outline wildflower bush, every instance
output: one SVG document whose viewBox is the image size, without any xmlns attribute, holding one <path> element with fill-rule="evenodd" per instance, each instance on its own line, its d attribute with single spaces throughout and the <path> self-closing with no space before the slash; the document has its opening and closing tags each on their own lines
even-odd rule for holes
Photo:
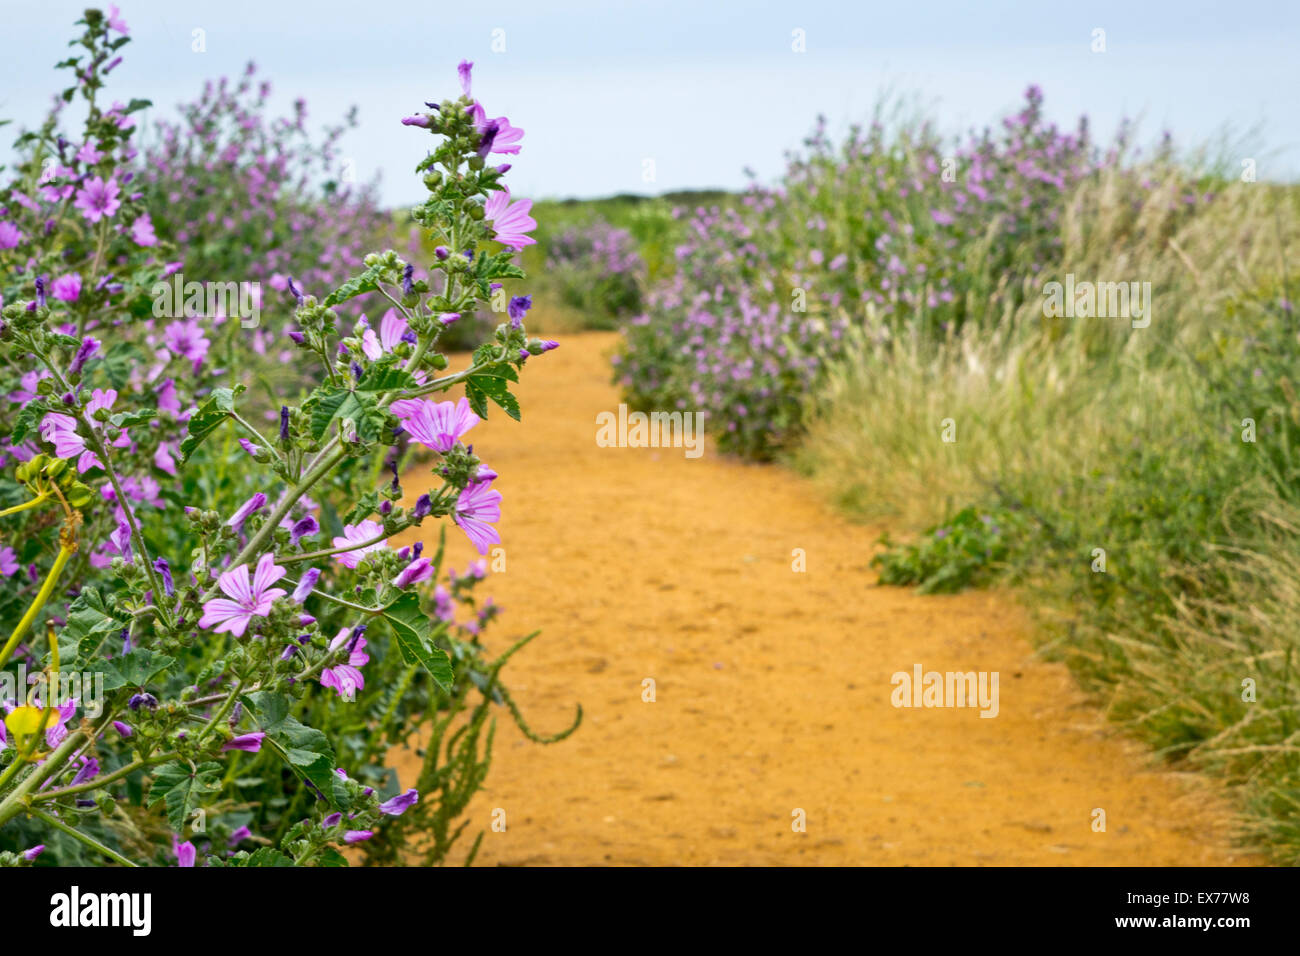
<svg viewBox="0 0 1300 956">
<path fill-rule="evenodd" d="M 585 227 L 571 227 L 552 237 L 547 246 L 546 274 L 557 290 L 562 304 L 587 314 L 586 326 L 590 328 L 617 328 L 623 318 L 641 310 L 645 267 L 639 254 L 636 241 L 630 231 L 615 227 L 604 221 L 597 221 Z"/>
<path fill-rule="evenodd" d="M 1128 730 L 1185 768 L 1215 772 L 1239 786 L 1241 831 L 1284 862 L 1300 859 L 1300 829 L 1293 800 L 1300 772 L 1289 736 L 1298 693 L 1291 669 L 1300 528 L 1297 512 L 1296 423 L 1300 417 L 1292 381 L 1297 349 L 1290 262 L 1300 234 L 1300 193 L 1292 186 L 1227 180 L 1216 172 L 1155 159 L 1129 168 L 1111 168 L 1076 185 L 1057 223 L 1056 251 L 1031 295 L 1015 306 L 991 294 L 989 312 L 949 336 L 849 334 L 844 354 L 828 364 L 804 411 L 806 431 L 795 460 L 843 510 L 864 520 L 890 519 L 903 538 L 878 559 L 883 583 L 1016 581 L 1034 611 L 1044 652 L 1067 662 L 1079 679 Z M 1041 282 L 1069 272 L 1082 277 L 1151 282 L 1151 325 L 1137 329 L 1126 319 L 1045 317 Z M 996 514 L 1006 555 L 965 580 L 957 574 L 972 556 L 933 537 L 965 515 Z M 945 419 L 957 429 L 954 443 L 939 440 Z M 931 529 L 908 541 L 909 530 Z"/>
<path fill-rule="evenodd" d="M 485 563 L 458 574 L 442 566 L 442 547 L 393 547 L 388 539 L 452 523 L 484 554 L 497 542 L 502 501 L 493 472 L 462 440 L 493 406 L 517 419 L 521 410 L 510 389 L 528 360 L 556 346 L 527 334 L 519 306 L 453 371 L 440 341 L 445 329 L 485 308 L 498 285 L 524 277 L 512 260 L 533 225 L 525 204 L 512 201 L 490 154 L 517 145 L 520 131 L 486 115 L 471 95 L 471 64 L 460 64 L 461 94 L 402 121 L 433 135 L 432 148 L 418 166 L 429 197 L 411 213 L 439 250 L 423 271 L 391 250 L 366 254 L 354 274 L 317 297 L 286 276 L 293 304 L 289 339 L 310 390 L 282 398 L 269 428 L 245 414 L 258 353 L 247 345 L 216 362 L 211 342 L 218 316 L 158 315 L 156 288 L 202 239 L 169 232 L 135 166 L 134 115 L 148 103 L 103 104 L 106 81 L 128 39 L 126 23 L 114 9 L 85 11 L 60 100 L 85 104 L 85 128 L 72 140 L 60 132 L 58 115 L 18 140 L 19 161 L 0 189 L 0 343 L 5 394 L 0 491 L 0 605 L 11 628 L 0 649 L 0 862 L 341 866 L 348 844 L 373 861 L 396 861 L 411 833 L 431 837 L 416 847 L 426 862 L 440 862 L 467 825 L 455 819 L 484 778 L 490 754 L 494 706 L 523 719 L 500 679 L 501 667 L 531 636 L 493 660 L 478 639 L 501 610 L 475 594 Z M 402 791 L 385 759 L 388 748 L 414 739 L 425 751 L 418 782 Z M 384 319 L 340 328 L 338 307 L 382 300 Z M 427 485 L 407 492 L 398 478 L 416 458 L 429 465 Z"/>
<path fill-rule="evenodd" d="M 647 408 L 689 408 L 707 411 L 721 449 L 749 457 L 768 458 L 790 445 L 801 429 L 803 401 L 827 364 L 843 354 L 846 330 L 857 327 L 882 340 L 901 332 L 937 339 L 1016 307 L 1060 251 L 1059 220 L 1068 214 L 1067 200 L 1077 185 L 1122 162 L 1124 135 L 1105 151 L 1093 143 L 1085 120 L 1071 133 L 1043 119 L 1041 91 L 1031 86 L 1023 108 L 993 131 L 971 134 L 963 143 L 947 143 L 926 124 L 904 115 L 886 117 L 882 108 L 869 126 L 855 127 L 837 148 L 820 122 L 775 189 L 755 184 L 737 205 L 700 207 L 690 214 L 674 277 L 651 291 L 646 313 L 630 322 L 616 377 L 632 402 Z M 1122 184 L 1127 192 L 1140 195 L 1142 183 L 1137 178 Z"/>
<path fill-rule="evenodd" d="M 191 280 L 237 279 L 271 290 L 268 302 L 293 302 L 288 287 L 290 276 L 305 291 L 332 290 L 360 267 L 363 255 L 384 237 L 390 218 L 377 206 L 374 184 L 356 184 L 354 171 L 339 155 L 339 139 L 358 122 L 354 110 L 315 141 L 308 127 L 308 105 L 302 98 L 295 101 L 292 116 L 270 117 L 267 108 L 272 83 L 259 77 L 252 62 L 235 83 L 224 77 L 207 84 L 196 100 L 180 105 L 178 118 L 155 122 L 131 168 L 157 238 L 184 251 L 183 267 Z M 226 338 L 244 337 L 259 356 L 274 352 L 281 361 L 263 363 L 268 369 L 292 367 L 283 329 L 266 322 L 240 332 L 234 323 L 218 326 L 217 355 L 228 355 Z M 357 303 L 342 304 L 356 318 Z"/>
</svg>

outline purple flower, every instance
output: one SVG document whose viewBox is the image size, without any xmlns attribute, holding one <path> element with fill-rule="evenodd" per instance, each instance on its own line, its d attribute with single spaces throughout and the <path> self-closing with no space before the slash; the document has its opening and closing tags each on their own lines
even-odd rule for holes
<svg viewBox="0 0 1300 956">
<path fill-rule="evenodd" d="M 427 115 L 419 114 L 404 117 L 401 121 L 403 125 L 420 127 L 421 128 L 429 128 L 431 121 Z"/>
<path fill-rule="evenodd" d="M 68 369 L 69 374 L 73 375 L 80 374 L 85 364 L 95 353 L 99 349 L 100 342 L 92 337 L 87 336 L 82 341 Z M 58 282 L 63 280 L 56 280 L 55 285 L 57 289 Z M 79 278 L 77 276 L 79 289 Z"/>
<path fill-rule="evenodd" d="M 34 862 L 41 854 L 45 850 L 45 845 L 41 844 L 32 847 L 22 852 L 23 859 L 29 862 Z"/>
<path fill-rule="evenodd" d="M 224 743 L 221 748 L 222 752 L 233 750 L 256 753 L 260 751 L 265 732 L 260 731 L 234 737 Z"/>
<path fill-rule="evenodd" d="M 245 840 L 252 836 L 252 832 L 248 826 L 241 826 L 233 831 L 228 839 L 228 847 L 234 847 Z"/>
<path fill-rule="evenodd" d="M 69 786 L 75 786 L 88 781 L 94 778 L 100 773 L 100 766 L 97 760 L 92 757 L 86 757 L 77 772 L 69 782 Z"/>
<path fill-rule="evenodd" d="M 110 217 L 122 206 L 118 197 L 120 191 L 116 181 L 110 177 L 106 182 L 101 176 L 88 181 L 77 194 L 74 204 L 88 221 L 95 223 L 106 216 Z"/>
<path fill-rule="evenodd" d="M 431 512 L 432 508 L 430 495 L 427 492 L 418 498 L 412 512 L 413 517 L 418 520 L 428 516 Z"/>
<path fill-rule="evenodd" d="M 344 841 L 347 845 L 365 841 L 371 839 L 373 835 L 373 831 L 367 830 L 349 830 L 344 835 Z"/>
<path fill-rule="evenodd" d="M 458 66 L 458 72 L 459 80 L 463 95 L 467 97 L 471 95 L 471 73 L 473 65 L 472 61 L 462 60 Z"/>
<path fill-rule="evenodd" d="M 280 418 L 279 437 L 282 442 L 287 442 L 290 436 L 289 431 L 290 417 L 290 413 L 287 406 L 282 406 L 280 413 Z"/>
<path fill-rule="evenodd" d="M 419 801 L 419 792 L 414 788 L 410 788 L 405 793 L 397 795 L 385 802 L 380 804 L 379 809 L 381 813 L 392 816 L 399 816 Z"/>
<path fill-rule="evenodd" d="M 333 652 L 346 644 L 349 646 L 347 662 L 323 669 L 319 679 L 321 686 L 334 688 L 340 697 L 347 701 L 355 700 L 356 690 L 365 688 L 364 679 L 360 668 L 369 662 L 369 656 L 365 653 L 366 639 L 361 635 L 364 631 L 364 626 L 350 629 L 342 629 L 330 643 L 329 650 Z"/>
<path fill-rule="evenodd" d="M 240 638 L 254 616 L 268 617 L 273 601 L 286 593 L 283 589 L 269 587 L 288 572 L 274 564 L 274 555 L 269 553 L 262 556 L 251 582 L 247 564 L 242 564 L 222 574 L 218 580 L 218 586 L 229 598 L 215 598 L 204 604 L 204 613 L 198 624 L 202 629 L 215 626 L 215 633 L 227 631 Z"/>
<path fill-rule="evenodd" d="M 150 217 L 147 213 L 134 222 L 131 229 L 132 238 L 140 247 L 153 247 L 159 243 Z"/>
<path fill-rule="evenodd" d="M 350 544 L 365 545 L 336 555 L 338 562 L 346 567 L 354 569 L 365 554 L 372 551 L 385 549 L 388 545 L 382 539 L 369 544 L 363 544 L 383 535 L 383 526 L 368 519 L 353 525 L 344 525 L 344 535 L 332 538 L 332 547 L 339 548 Z"/>
<path fill-rule="evenodd" d="M 501 538 L 493 523 L 501 519 L 500 505 L 502 498 L 501 492 L 490 489 L 490 481 L 476 481 L 471 483 L 459 494 L 453 512 L 453 520 L 461 527 L 480 554 L 487 554 L 490 544 L 500 544 Z"/>
<path fill-rule="evenodd" d="M 76 458 L 78 471 L 83 473 L 93 467 L 103 467 L 95 453 L 87 449 L 85 441 L 77 432 L 77 421 L 70 416 L 54 412 L 50 412 L 43 418 L 40 430 L 42 438 L 55 445 L 55 452 L 58 457 L 69 459 Z"/>
<path fill-rule="evenodd" d="M 232 516 L 228 521 L 227 525 L 238 531 L 250 516 L 264 507 L 267 502 L 267 496 L 259 491 L 249 498 Z"/>
<path fill-rule="evenodd" d="M 154 560 L 153 565 L 154 569 L 161 575 L 165 594 L 169 598 L 175 596 L 175 590 L 172 576 L 169 565 L 165 558 L 160 556 Z"/>
<path fill-rule="evenodd" d="M 401 590 L 410 586 L 427 580 L 433 576 L 434 569 L 429 558 L 417 558 L 401 571 L 393 581 L 393 585 Z"/>
<path fill-rule="evenodd" d="M 79 297 L 82 286 L 82 277 L 77 273 L 69 273 L 55 279 L 51 285 L 50 291 L 54 298 L 60 301 L 71 303 L 76 301 Z"/>
<path fill-rule="evenodd" d="M 128 707 L 133 711 L 138 711 L 142 706 L 150 711 L 156 710 L 158 706 L 158 701 L 153 695 L 146 692 L 142 692 L 133 695 L 129 700 Z"/>
<path fill-rule="evenodd" d="M 173 849 L 178 862 L 178 867 L 195 867 L 197 851 L 193 843 L 188 841 L 181 843 L 174 840 Z"/>
<path fill-rule="evenodd" d="M 24 237 L 23 233 L 12 223 L 5 221 L 0 221 L 0 249 L 10 249 L 14 248 L 21 243 Z"/>
<path fill-rule="evenodd" d="M 511 298 L 509 302 L 507 311 L 510 318 L 512 327 L 516 329 L 520 328 L 523 319 L 532 305 L 532 300 L 530 295 L 526 296 L 516 296 Z"/>
<path fill-rule="evenodd" d="M 316 518 L 312 515 L 308 515 L 295 522 L 290 531 L 291 543 L 296 546 L 303 537 L 317 534 L 320 530 L 319 524 Z"/>
<path fill-rule="evenodd" d="M 407 432 L 417 441 L 436 451 L 448 452 L 480 419 L 472 410 L 467 399 L 463 397 L 456 403 L 449 401 L 438 403 L 428 399 L 406 399 L 393 402 L 390 408 L 399 419 Z"/>
<path fill-rule="evenodd" d="M 131 738 L 134 734 L 133 728 L 125 722 L 114 720 L 112 725 L 118 733 L 121 738 Z"/>
<path fill-rule="evenodd" d="M 528 245 L 535 244 L 536 240 L 527 235 L 528 231 L 536 228 L 537 222 L 528 214 L 532 206 L 532 200 L 520 200 L 512 203 L 509 190 L 505 189 L 494 193 L 488 199 L 485 205 L 485 218 L 492 223 L 496 241 L 517 251 Z"/>
<path fill-rule="evenodd" d="M 302 604 L 312 591 L 320 576 L 320 570 L 316 568 L 309 568 L 302 576 L 299 583 L 292 593 L 291 598 L 295 603 Z"/>
<path fill-rule="evenodd" d="M 211 344 L 204 335 L 204 331 L 198 320 L 179 320 L 168 325 L 164 331 L 164 345 L 175 356 L 187 359 L 197 366 L 204 360 Z"/>
</svg>

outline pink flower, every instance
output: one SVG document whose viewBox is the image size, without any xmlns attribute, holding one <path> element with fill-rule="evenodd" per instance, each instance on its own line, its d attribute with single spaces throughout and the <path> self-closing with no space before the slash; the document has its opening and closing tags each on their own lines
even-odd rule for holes
<svg viewBox="0 0 1300 956">
<path fill-rule="evenodd" d="M 319 679 L 321 686 L 334 688 L 341 698 L 350 701 L 355 699 L 356 690 L 364 688 L 364 678 L 359 668 L 369 663 L 369 656 L 365 653 L 366 639 L 358 635 L 350 649 L 347 663 L 336 665 L 323 670 Z M 329 646 L 329 650 L 334 651 L 353 639 L 355 629 L 345 628 L 338 633 Z"/>
<path fill-rule="evenodd" d="M 481 136 L 490 129 L 494 129 L 489 148 L 490 153 L 507 154 L 518 154 L 521 149 L 520 144 L 524 134 L 524 129 L 511 126 L 507 117 L 499 117 L 489 121 L 481 104 L 475 103 L 471 111 L 473 123 Z"/>
<path fill-rule="evenodd" d="M 456 403 L 449 401 L 439 403 L 429 399 L 405 399 L 393 402 L 390 408 L 401 421 L 403 427 L 415 440 L 436 451 L 447 452 L 480 420 L 470 407 L 468 400 L 463 397 Z"/>
<path fill-rule="evenodd" d="M 383 526 L 373 520 L 364 520 L 354 525 L 344 525 L 344 535 L 332 538 L 332 544 L 336 548 L 352 544 L 360 545 L 383 535 Z M 365 554 L 377 550 L 385 549 L 387 545 L 385 541 L 382 540 L 338 554 L 337 559 L 343 566 L 354 569 Z"/>
<path fill-rule="evenodd" d="M 215 633 L 227 631 L 240 638 L 254 616 L 268 617 L 273 601 L 287 593 L 284 589 L 270 587 L 288 572 L 275 564 L 273 554 L 262 555 L 251 583 L 247 564 L 242 564 L 222 574 L 218 580 L 218 586 L 229 598 L 213 598 L 204 605 L 204 613 L 198 624 L 202 629 L 215 626 Z"/>
<path fill-rule="evenodd" d="M 174 853 L 177 858 L 177 863 L 178 867 L 190 868 L 195 866 L 197 853 L 194 843 L 187 841 L 183 843 L 174 840 Z"/>
<path fill-rule="evenodd" d="M 132 237 L 136 244 L 142 247 L 154 247 L 158 242 L 150 216 L 146 214 L 137 219 L 133 224 L 131 230 Z"/>
<path fill-rule="evenodd" d="M 0 222 L 0 249 L 11 249 L 16 247 L 24 238 L 23 233 L 13 224 L 9 222 Z"/>
<path fill-rule="evenodd" d="M 378 336 L 372 328 L 365 329 L 362 341 L 362 349 L 365 355 L 373 361 L 379 359 L 383 354 L 392 352 L 409 331 L 409 326 L 405 318 L 399 315 L 395 309 L 389 309 L 382 318 Z"/>
<path fill-rule="evenodd" d="M 128 35 L 128 27 L 124 19 L 121 18 L 119 8 L 115 5 L 109 5 L 108 11 L 107 24 L 108 28 L 123 35 Z"/>
<path fill-rule="evenodd" d="M 164 331 L 164 345 L 173 355 L 190 360 L 197 366 L 206 357 L 210 344 L 204 335 L 202 327 L 197 320 L 179 320 L 168 325 Z"/>
<path fill-rule="evenodd" d="M 536 221 L 528 214 L 532 206 L 532 200 L 520 200 L 512 203 L 509 189 L 492 193 L 485 205 L 485 216 L 492 224 L 496 241 L 517 251 L 530 244 L 535 244 L 536 240 L 525 234 L 537 226 Z"/>
<path fill-rule="evenodd" d="M 222 752 L 236 750 L 252 753 L 256 753 L 260 751 L 263 740 L 266 734 L 260 731 L 234 737 L 224 743 L 221 748 Z"/>
<path fill-rule="evenodd" d="M 97 148 L 94 143 L 88 141 L 80 148 L 76 154 L 76 159 L 87 165 L 94 165 L 98 163 L 103 159 L 103 155 Z"/>
<path fill-rule="evenodd" d="M 487 554 L 490 544 L 499 544 L 501 540 L 499 533 L 493 524 L 501 518 L 500 504 L 502 497 L 501 493 L 490 489 L 490 481 L 477 481 L 468 485 L 459 495 L 453 511 L 453 519 L 462 529 L 481 555 Z"/>
<path fill-rule="evenodd" d="M 107 216 L 111 216 L 120 208 L 119 189 L 115 180 L 110 177 L 107 182 L 99 176 L 86 183 L 78 193 L 74 203 L 75 207 L 80 210 L 88 221 L 94 223 Z"/>
<path fill-rule="evenodd" d="M 94 452 L 87 449 L 84 438 L 77 434 L 77 419 L 60 413 L 50 412 L 42 421 L 40 432 L 43 439 L 55 445 L 55 452 L 58 457 L 68 459 L 76 458 L 78 471 L 83 473 L 93 467 L 103 467 Z"/>
<path fill-rule="evenodd" d="M 427 580 L 433 576 L 434 570 L 431 560 L 425 556 L 413 561 L 397 575 L 393 582 L 394 586 L 400 589 L 404 589 L 412 585 Z"/>
<path fill-rule="evenodd" d="M 13 548 L 9 546 L 5 546 L 4 548 L 0 548 L 0 575 L 9 577 L 19 570 L 20 566 L 17 560 L 17 556 Z"/>
<path fill-rule="evenodd" d="M 76 273 L 69 273 L 55 279 L 51 286 L 51 292 L 54 298 L 67 303 L 75 302 L 78 298 L 82 287 L 82 277 Z"/>
</svg>

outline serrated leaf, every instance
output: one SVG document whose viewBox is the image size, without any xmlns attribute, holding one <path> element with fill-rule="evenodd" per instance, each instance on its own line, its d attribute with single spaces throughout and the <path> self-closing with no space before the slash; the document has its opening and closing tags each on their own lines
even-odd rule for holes
<svg viewBox="0 0 1300 956">
<path fill-rule="evenodd" d="M 383 277 L 384 270 L 379 267 L 372 267 L 367 269 L 360 275 L 348 280 L 331 293 L 323 300 L 322 305 L 327 308 L 377 290 L 379 279 Z"/>
<path fill-rule="evenodd" d="M 487 371 L 469 376 L 466 380 L 466 396 L 476 414 L 483 419 L 487 419 L 487 398 L 491 400 L 500 407 L 512 418 L 519 421 L 521 416 L 520 407 L 517 399 L 508 389 L 508 382 L 515 379 L 498 369 L 492 369 Z M 509 372 L 513 374 L 513 370 L 506 366 Z"/>
<path fill-rule="evenodd" d="M 174 658 L 154 652 L 146 648 L 137 648 L 111 661 L 102 662 L 100 666 L 104 673 L 105 689 L 113 689 L 125 686 L 142 687 L 148 684 L 174 663 Z"/>
<path fill-rule="evenodd" d="M 333 790 L 339 775 L 335 774 L 336 761 L 334 751 L 325 735 L 320 731 L 305 725 L 289 714 L 289 699 L 284 695 L 264 691 L 248 695 L 245 699 L 260 727 L 267 735 L 262 744 L 283 758 L 298 778 L 308 781 L 336 808 L 340 804 Z"/>
<path fill-rule="evenodd" d="M 443 692 L 450 693 L 454 675 L 450 660 L 444 652 L 433 645 L 433 628 L 432 618 L 422 610 L 418 595 L 414 592 L 406 592 L 380 615 L 388 622 L 393 631 L 404 660 L 409 664 L 421 664 Z M 444 627 L 443 622 L 439 621 L 439 628 Z"/>
<path fill-rule="evenodd" d="M 194 769 L 179 761 L 172 761 L 155 769 L 149 797 L 150 808 L 162 801 L 166 806 L 169 825 L 178 833 L 182 830 L 192 811 L 203 797 L 219 792 L 221 765 L 214 761 L 205 762 Z"/>
<path fill-rule="evenodd" d="M 243 866 L 250 867 L 291 867 L 295 865 L 291 858 L 278 850 L 271 847 L 262 847 L 253 852 Z"/>
<path fill-rule="evenodd" d="M 205 439 L 224 423 L 234 409 L 234 399 L 245 390 L 245 386 L 239 384 L 233 388 L 216 388 L 189 420 L 187 437 L 182 441 L 180 448 L 182 461 L 186 461 Z"/>
</svg>

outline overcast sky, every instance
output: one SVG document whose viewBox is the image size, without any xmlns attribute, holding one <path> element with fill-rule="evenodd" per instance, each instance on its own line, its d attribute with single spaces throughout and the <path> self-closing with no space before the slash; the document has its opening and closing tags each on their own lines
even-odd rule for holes
<svg viewBox="0 0 1300 956">
<path fill-rule="evenodd" d="M 1028 83 L 1043 86 L 1049 116 L 1070 126 L 1085 111 L 1098 131 L 1111 131 L 1122 116 L 1140 116 L 1150 138 L 1167 127 L 1181 143 L 1204 141 L 1225 128 L 1263 130 L 1239 151 L 1257 158 L 1261 177 L 1296 178 L 1300 170 L 1300 4 L 1294 0 L 1101 2 L 917 0 L 869 2 L 657 0 L 644 3 L 584 0 L 564 3 L 415 0 L 124 0 L 120 5 L 133 39 L 109 89 L 113 99 L 150 98 L 162 112 L 197 93 L 206 78 L 237 74 L 250 58 L 272 82 L 280 109 L 303 95 L 317 124 L 359 106 L 362 126 L 343 144 L 361 179 L 380 172 L 384 201 L 401 206 L 421 195 L 410 170 L 424 153 L 428 134 L 400 126 L 399 117 L 457 92 L 455 66 L 462 57 L 475 61 L 475 93 L 491 115 L 506 115 L 527 133 L 510 179 L 516 196 L 559 197 L 743 185 L 745 166 L 771 181 L 821 111 L 833 133 L 866 116 L 886 89 L 918 95 L 946 131 L 985 125 L 1015 107 Z M 35 125 L 63 78 L 50 68 L 62 57 L 85 0 L 0 0 L 5 44 L 0 63 L 0 117 Z M 0 156 L 7 156 L 13 127 L 0 129 Z M 194 30 L 202 30 L 207 52 L 192 52 Z M 1104 30 L 1105 52 L 1092 52 L 1096 29 Z M 653 160 L 654 182 L 645 181 L 646 160 Z"/>
</svg>

